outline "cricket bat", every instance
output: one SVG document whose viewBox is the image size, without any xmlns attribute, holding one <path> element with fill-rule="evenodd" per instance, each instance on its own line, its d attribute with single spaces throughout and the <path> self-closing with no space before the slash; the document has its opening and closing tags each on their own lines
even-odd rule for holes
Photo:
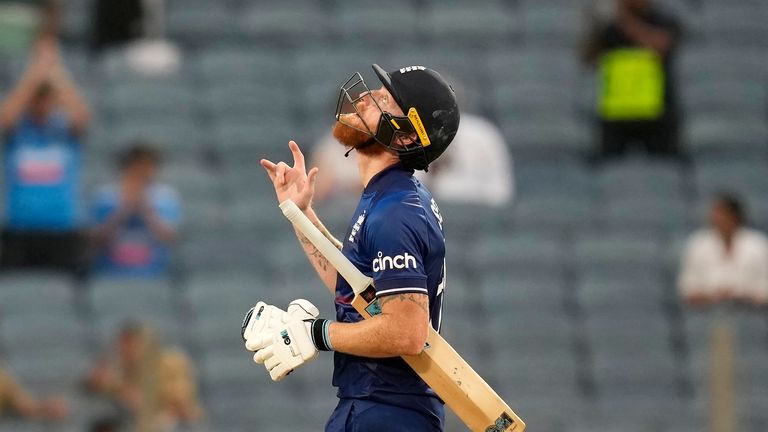
<svg viewBox="0 0 768 432">
<path fill-rule="evenodd" d="M 501 398 L 443 338 L 430 326 L 425 348 L 419 355 L 402 357 L 406 362 L 437 394 L 460 419 L 474 432 L 523 432 L 526 425 Z M 336 269 L 352 288 L 355 295 L 351 305 L 366 319 L 380 313 L 372 278 L 364 275 L 326 238 L 290 199 L 279 204 L 282 212 L 293 224 L 323 255 Z"/>
</svg>

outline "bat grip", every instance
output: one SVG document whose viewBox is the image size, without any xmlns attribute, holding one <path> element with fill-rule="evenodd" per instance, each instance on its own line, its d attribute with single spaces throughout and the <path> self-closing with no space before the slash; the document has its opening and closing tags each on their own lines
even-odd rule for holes
<svg viewBox="0 0 768 432">
<path fill-rule="evenodd" d="M 372 284 L 372 279 L 361 272 L 331 243 L 298 207 L 292 200 L 289 199 L 282 202 L 279 206 L 285 216 L 320 252 L 349 284 L 355 294 L 359 294 Z"/>
</svg>

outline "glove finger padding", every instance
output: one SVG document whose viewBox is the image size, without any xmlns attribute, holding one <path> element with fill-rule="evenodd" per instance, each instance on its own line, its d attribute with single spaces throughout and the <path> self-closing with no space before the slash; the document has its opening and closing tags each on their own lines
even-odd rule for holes
<svg viewBox="0 0 768 432">
<path fill-rule="evenodd" d="M 253 351 L 261 348 L 264 343 L 259 338 L 265 334 L 269 334 L 271 329 L 280 327 L 290 320 L 290 316 L 284 311 L 276 307 L 260 301 L 246 314 L 241 333 L 247 350 Z"/>
<path fill-rule="evenodd" d="M 264 361 L 264 365 L 267 370 L 271 372 L 274 369 L 280 364 L 280 360 L 274 356 L 270 356 Z"/>
<path fill-rule="evenodd" d="M 271 341 L 272 335 L 268 328 L 266 331 L 256 335 L 251 338 L 246 340 L 245 345 L 246 349 L 250 351 L 256 351 L 261 350 L 265 347 L 270 345 Z"/>
<path fill-rule="evenodd" d="M 279 381 L 291 371 L 307 362 L 314 360 L 318 356 L 318 351 L 314 344 L 310 335 L 310 325 L 302 321 L 294 320 L 279 330 L 273 333 L 272 343 L 273 355 L 270 359 L 265 360 L 265 365 L 270 372 L 271 378 L 275 381 Z"/>
<path fill-rule="evenodd" d="M 293 368 L 289 368 L 285 365 L 280 365 L 270 370 L 270 376 L 272 380 L 276 382 L 280 381 L 294 370 Z"/>
<path fill-rule="evenodd" d="M 260 349 L 254 354 L 253 359 L 257 364 L 262 364 L 274 355 L 273 350 L 274 350 L 272 345 L 269 345 Z"/>
<path fill-rule="evenodd" d="M 319 316 L 319 311 L 317 307 L 313 304 L 307 300 L 303 299 L 295 299 L 288 305 L 287 312 L 293 319 L 303 320 L 314 319 Z"/>
</svg>

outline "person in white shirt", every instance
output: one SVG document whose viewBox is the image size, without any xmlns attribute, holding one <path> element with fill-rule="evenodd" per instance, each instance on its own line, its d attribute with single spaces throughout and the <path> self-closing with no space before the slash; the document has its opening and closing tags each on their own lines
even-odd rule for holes
<svg viewBox="0 0 768 432">
<path fill-rule="evenodd" d="M 678 287 L 682 296 L 690 306 L 704 306 L 722 302 L 733 301 L 763 305 L 768 302 L 768 238 L 762 233 L 744 226 L 746 217 L 743 205 L 736 197 L 723 193 L 715 199 L 710 214 L 710 228 L 701 230 L 693 234 L 688 240 L 682 260 L 682 266 L 678 280 Z"/>
</svg>

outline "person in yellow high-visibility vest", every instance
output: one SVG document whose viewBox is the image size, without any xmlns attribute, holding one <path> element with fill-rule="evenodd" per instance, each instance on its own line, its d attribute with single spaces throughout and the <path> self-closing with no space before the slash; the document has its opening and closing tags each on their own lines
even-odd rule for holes
<svg viewBox="0 0 768 432">
<path fill-rule="evenodd" d="M 599 154 L 604 157 L 613 157 L 625 154 L 637 144 L 650 155 L 678 155 L 680 151 L 678 143 L 678 133 L 680 117 L 671 62 L 680 38 L 680 28 L 675 18 L 660 10 L 649 0 L 596 0 L 591 16 L 593 20 L 589 34 L 581 54 L 584 62 L 597 67 L 599 74 L 597 102 L 597 111 L 601 132 Z"/>
</svg>

